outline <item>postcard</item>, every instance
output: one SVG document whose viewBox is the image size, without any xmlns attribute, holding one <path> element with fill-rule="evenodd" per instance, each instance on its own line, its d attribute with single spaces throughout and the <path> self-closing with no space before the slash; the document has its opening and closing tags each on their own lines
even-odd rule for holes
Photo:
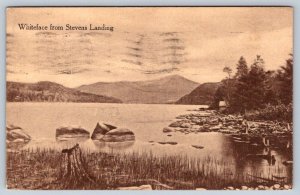
<svg viewBox="0 0 300 195">
<path fill-rule="evenodd" d="M 8 189 L 29 190 L 66 190 L 70 189 L 85 190 L 291 190 L 293 181 L 293 7 L 8 7 L 7 11 L 6 48 L 6 150 L 7 160 L 6 169 Z"/>
</svg>

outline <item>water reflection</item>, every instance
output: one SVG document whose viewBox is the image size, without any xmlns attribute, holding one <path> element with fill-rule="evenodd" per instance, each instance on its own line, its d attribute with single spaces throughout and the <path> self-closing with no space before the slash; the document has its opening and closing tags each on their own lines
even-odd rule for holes
<svg viewBox="0 0 300 195">
<path fill-rule="evenodd" d="M 247 143 L 243 142 L 236 142 L 233 137 L 232 142 L 232 147 L 234 148 L 233 153 L 236 163 L 236 171 L 239 173 L 246 173 L 248 176 L 253 177 L 253 175 L 259 175 L 257 179 L 261 179 L 262 181 L 273 180 L 280 182 L 284 180 L 292 181 L 292 165 L 290 168 L 285 166 L 283 162 L 288 160 L 292 160 L 292 152 L 291 148 L 286 148 L 284 144 L 279 146 L 274 143 L 268 147 L 266 147 L 260 143 L 256 144 Z"/>
<path fill-rule="evenodd" d="M 25 148 L 26 144 L 27 146 L 29 142 L 9 142 L 11 143 L 7 143 L 7 149 L 14 151 L 20 150 L 24 148 Z"/>
<path fill-rule="evenodd" d="M 116 150 L 121 150 L 131 148 L 134 144 L 136 142 L 132 141 L 128 141 L 126 142 L 108 142 L 106 143 L 108 147 L 108 148 Z"/>
<path fill-rule="evenodd" d="M 118 142 L 107 142 L 95 140 L 93 140 L 93 142 L 97 149 L 103 150 L 108 149 L 121 151 L 131 148 L 135 143 L 135 141 Z"/>
<path fill-rule="evenodd" d="M 59 148 L 68 148 L 72 147 L 78 143 L 81 145 L 85 145 L 83 144 L 89 140 L 89 137 L 77 137 L 75 138 L 68 138 L 60 139 L 56 139 L 56 143 Z"/>
<path fill-rule="evenodd" d="M 106 143 L 102 141 L 94 140 L 92 141 L 94 145 L 95 145 L 97 149 L 101 149 L 100 150 L 105 148 L 106 147 Z"/>
</svg>

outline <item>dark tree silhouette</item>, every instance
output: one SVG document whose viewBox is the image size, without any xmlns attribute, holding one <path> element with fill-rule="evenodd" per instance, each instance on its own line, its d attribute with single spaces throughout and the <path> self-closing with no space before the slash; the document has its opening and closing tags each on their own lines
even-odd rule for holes
<svg viewBox="0 0 300 195">
<path fill-rule="evenodd" d="M 279 95 L 281 102 L 287 105 L 288 104 L 292 103 L 293 97 L 293 54 L 290 54 L 290 58 L 287 60 L 286 61 L 286 65 L 281 67 L 281 70 L 278 71 L 278 79 L 280 82 L 280 90 Z"/>
</svg>

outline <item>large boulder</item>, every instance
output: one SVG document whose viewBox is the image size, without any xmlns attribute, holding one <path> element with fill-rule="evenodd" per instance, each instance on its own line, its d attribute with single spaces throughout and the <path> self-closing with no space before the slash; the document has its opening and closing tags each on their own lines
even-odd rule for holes
<svg viewBox="0 0 300 195">
<path fill-rule="evenodd" d="M 29 142 L 31 140 L 31 136 L 23 129 L 20 127 L 12 125 L 7 125 L 6 128 L 6 139 L 7 143 L 15 142 L 18 143 L 22 142 L 25 143 Z"/>
<path fill-rule="evenodd" d="M 116 128 L 118 129 L 114 129 L 106 133 L 101 140 L 103 141 L 110 142 L 120 142 L 129 141 L 133 141 L 135 140 L 135 136 L 133 132 L 131 130 L 124 128 Z"/>
<path fill-rule="evenodd" d="M 90 134 L 88 131 L 80 127 L 75 127 L 69 126 L 67 127 L 60 127 L 56 129 L 56 139 L 60 140 L 72 138 L 89 138 Z"/>
<path fill-rule="evenodd" d="M 115 126 L 103 123 L 99 124 L 98 122 L 92 134 L 91 139 L 96 140 L 101 140 L 105 134 L 111 130 L 118 128 L 116 127 Z"/>
</svg>

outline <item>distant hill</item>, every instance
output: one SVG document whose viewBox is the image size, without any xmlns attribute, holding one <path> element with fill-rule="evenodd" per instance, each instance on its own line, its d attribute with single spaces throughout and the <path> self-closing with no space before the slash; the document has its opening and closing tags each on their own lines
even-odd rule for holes
<svg viewBox="0 0 300 195">
<path fill-rule="evenodd" d="M 117 98 L 121 100 L 125 103 L 151 103 L 155 104 L 166 103 L 173 103 L 181 97 L 196 88 L 199 84 L 193 81 L 187 79 L 181 76 L 176 75 L 172 75 L 160 79 L 145 81 L 139 81 L 131 82 L 127 81 L 115 82 L 100 82 L 88 85 L 84 85 L 77 88 L 79 90 L 83 92 L 96 94 L 100 94 Z"/>
<path fill-rule="evenodd" d="M 176 103 L 177 104 L 184 104 L 203 105 L 210 105 L 213 101 L 215 93 L 218 88 L 221 84 L 221 82 L 218 82 L 214 83 L 205 83 L 200 85 L 191 92 L 188 94 L 180 98 Z"/>
<path fill-rule="evenodd" d="M 118 99 L 101 95 L 98 95 L 81 92 L 75 89 L 68 88 L 61 85 L 53 82 L 43 81 L 36 83 L 29 83 L 9 82 L 6 83 L 7 87 L 7 102 L 41 102 L 45 101 L 52 102 L 87 102 L 110 103 L 121 103 L 122 101 Z"/>
</svg>

